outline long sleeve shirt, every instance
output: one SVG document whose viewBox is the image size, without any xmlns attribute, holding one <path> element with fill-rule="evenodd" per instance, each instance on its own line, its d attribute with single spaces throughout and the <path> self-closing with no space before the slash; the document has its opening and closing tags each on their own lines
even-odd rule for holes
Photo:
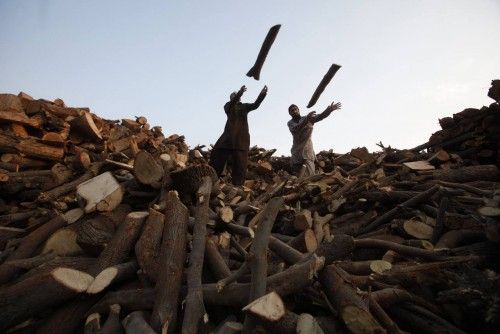
<svg viewBox="0 0 500 334">
<path fill-rule="evenodd" d="M 320 121 L 330 115 L 331 112 L 327 112 L 325 111 L 310 120 L 306 115 L 296 120 L 292 119 L 287 123 L 289 129 L 293 137 L 293 144 L 291 150 L 291 164 L 300 164 L 304 162 L 304 160 L 315 160 L 315 154 L 311 138 L 313 129 L 316 122 Z"/>
<path fill-rule="evenodd" d="M 227 119 L 224 131 L 214 146 L 214 148 L 218 148 L 242 150 L 248 150 L 250 145 L 250 138 L 247 115 L 251 111 L 257 109 L 265 98 L 266 94 L 260 94 L 254 103 L 234 103 L 230 101 L 225 104 L 224 109 L 227 116 Z"/>
</svg>

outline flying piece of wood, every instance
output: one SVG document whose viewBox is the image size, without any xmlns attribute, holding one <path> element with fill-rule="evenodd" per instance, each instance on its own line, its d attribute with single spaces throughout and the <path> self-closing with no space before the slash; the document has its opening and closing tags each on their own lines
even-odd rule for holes
<svg viewBox="0 0 500 334">
<path fill-rule="evenodd" d="M 249 77 L 253 77 L 254 79 L 259 80 L 260 78 L 260 73 L 266 58 L 273 43 L 278 33 L 281 26 L 282 25 L 278 24 L 270 28 L 270 29 L 262 45 L 255 63 L 246 75 Z"/>
<path fill-rule="evenodd" d="M 315 104 L 326 87 L 330 82 L 336 73 L 340 68 L 341 66 L 336 64 L 332 64 L 328 71 L 323 78 L 313 94 L 306 108 L 310 108 L 315 105 Z"/>
</svg>

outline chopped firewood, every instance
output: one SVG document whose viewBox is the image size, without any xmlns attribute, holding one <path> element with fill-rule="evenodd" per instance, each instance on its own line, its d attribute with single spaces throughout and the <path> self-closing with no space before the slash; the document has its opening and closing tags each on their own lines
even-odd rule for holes
<svg viewBox="0 0 500 334">
<path fill-rule="evenodd" d="M 266 58 L 277 35 L 280 29 L 281 25 L 279 24 L 270 28 L 269 32 L 268 32 L 262 45 L 255 63 L 252 67 L 247 74 L 248 77 L 252 77 L 256 80 L 260 80 L 260 73 Z"/>
<path fill-rule="evenodd" d="M 336 64 L 332 64 L 328 71 L 322 79 L 321 81 L 314 92 L 306 108 L 310 108 L 315 105 L 315 104 L 323 92 L 341 66 Z"/>
<path fill-rule="evenodd" d="M 85 322 L 84 333 L 85 334 L 95 334 L 99 333 L 101 328 L 100 323 L 100 315 L 97 313 L 91 313 L 87 318 Z"/>
<path fill-rule="evenodd" d="M 100 272 L 95 278 L 86 291 L 89 294 L 97 294 L 105 290 L 111 284 L 126 280 L 135 275 L 138 268 L 137 263 L 134 261 L 124 263 L 115 265 L 107 268 Z"/>
<path fill-rule="evenodd" d="M 81 115 L 75 118 L 70 122 L 72 129 L 74 129 L 87 137 L 92 140 L 102 140 L 102 137 L 100 131 L 97 127 L 95 123 L 91 114 L 86 112 Z"/>
<path fill-rule="evenodd" d="M 161 180 L 163 176 L 163 169 L 160 164 L 156 161 L 152 155 L 145 151 L 141 151 L 135 156 L 134 165 L 134 175 L 139 182 L 143 184 L 150 185 L 158 185 Z"/>
<path fill-rule="evenodd" d="M 126 334 L 158 334 L 151 327 L 145 319 L 144 312 L 140 311 L 134 311 L 129 314 L 123 319 L 122 323 L 125 330 Z"/>
<path fill-rule="evenodd" d="M 144 274 L 154 281 L 155 281 L 159 270 L 159 257 L 158 259 L 164 226 L 164 220 L 165 218 L 163 214 L 153 209 L 150 209 L 148 218 L 146 220 L 140 237 L 135 246 L 135 252 L 138 263 Z"/>
<path fill-rule="evenodd" d="M 255 300 L 243 308 L 242 310 L 252 314 L 253 315 L 264 319 L 268 321 L 276 321 L 283 317 L 285 313 L 285 307 L 283 302 L 279 295 L 275 292 L 271 292 Z"/>
<path fill-rule="evenodd" d="M 86 213 L 94 211 L 111 211 L 121 203 L 123 195 L 123 189 L 110 172 L 106 172 L 82 183 L 77 186 L 77 197 L 84 203 L 84 209 Z"/>
<path fill-rule="evenodd" d="M 99 333 L 102 334 L 117 334 L 124 333 L 120 320 L 120 314 L 121 308 L 119 304 L 115 304 L 110 306 L 110 309 L 106 321 L 103 325 L 102 328 Z"/>
</svg>

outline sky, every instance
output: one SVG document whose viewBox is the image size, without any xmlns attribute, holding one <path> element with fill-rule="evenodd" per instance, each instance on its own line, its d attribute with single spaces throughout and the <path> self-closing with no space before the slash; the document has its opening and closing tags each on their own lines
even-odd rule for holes
<svg viewBox="0 0 500 334">
<path fill-rule="evenodd" d="M 243 102 L 253 102 L 264 85 L 269 87 L 268 95 L 259 109 L 249 114 L 251 145 L 277 149 L 279 154 L 289 155 L 292 139 L 286 124 L 289 119 L 287 108 L 293 103 L 298 105 L 303 115 L 312 109 L 320 112 L 333 101 L 342 103 L 342 109 L 315 125 L 313 141 L 316 152 L 331 149 L 339 154 L 364 145 L 373 152 L 378 142 L 398 148 L 410 148 L 426 142 L 431 134 L 439 129 L 438 119 L 471 107 L 479 108 L 492 102 L 486 95 L 492 79 L 500 78 L 500 0 L 453 0 L 263 1 L 146 1 L 0 0 L 0 92 L 16 94 L 22 90 L 35 98 L 62 98 L 68 106 L 90 107 L 91 111 L 108 120 L 146 116 L 151 125 L 161 125 L 165 135 L 183 134 L 189 146 L 214 144 L 222 132 L 226 119 L 223 108 L 231 92 L 246 84 L 248 89 L 242 98 Z M 259 82 L 245 75 L 253 64 L 268 30 L 274 24 L 282 24 L 281 29 L 263 67 Z M 307 110 L 306 105 L 319 82 L 333 62 L 342 66 L 314 107 Z"/>
</svg>

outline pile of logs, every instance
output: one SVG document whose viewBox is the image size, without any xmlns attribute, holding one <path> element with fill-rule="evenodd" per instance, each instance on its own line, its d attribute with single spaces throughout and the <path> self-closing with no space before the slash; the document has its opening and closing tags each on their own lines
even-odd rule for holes
<svg viewBox="0 0 500 334">
<path fill-rule="evenodd" d="M 441 122 L 443 129 L 426 144 L 412 150 L 398 150 L 380 144 L 381 152 L 371 153 L 360 147 L 346 154 L 318 153 L 319 174 L 307 177 L 291 176 L 286 157 L 273 157 L 274 151 L 255 147 L 250 150 L 248 178 L 242 187 L 231 186 L 229 176 L 218 179 L 207 161 L 211 152 L 200 146 L 189 149 L 181 135 L 164 136 L 160 127 L 151 127 L 143 116 L 119 121 L 104 120 L 84 108 L 68 108 L 62 100 L 35 100 L 26 94 L 0 94 L 0 332 L 15 333 L 267 333 L 431 333 L 496 332 L 500 323 L 500 178 L 498 167 L 499 105 L 469 112 L 465 111 Z"/>
</svg>

